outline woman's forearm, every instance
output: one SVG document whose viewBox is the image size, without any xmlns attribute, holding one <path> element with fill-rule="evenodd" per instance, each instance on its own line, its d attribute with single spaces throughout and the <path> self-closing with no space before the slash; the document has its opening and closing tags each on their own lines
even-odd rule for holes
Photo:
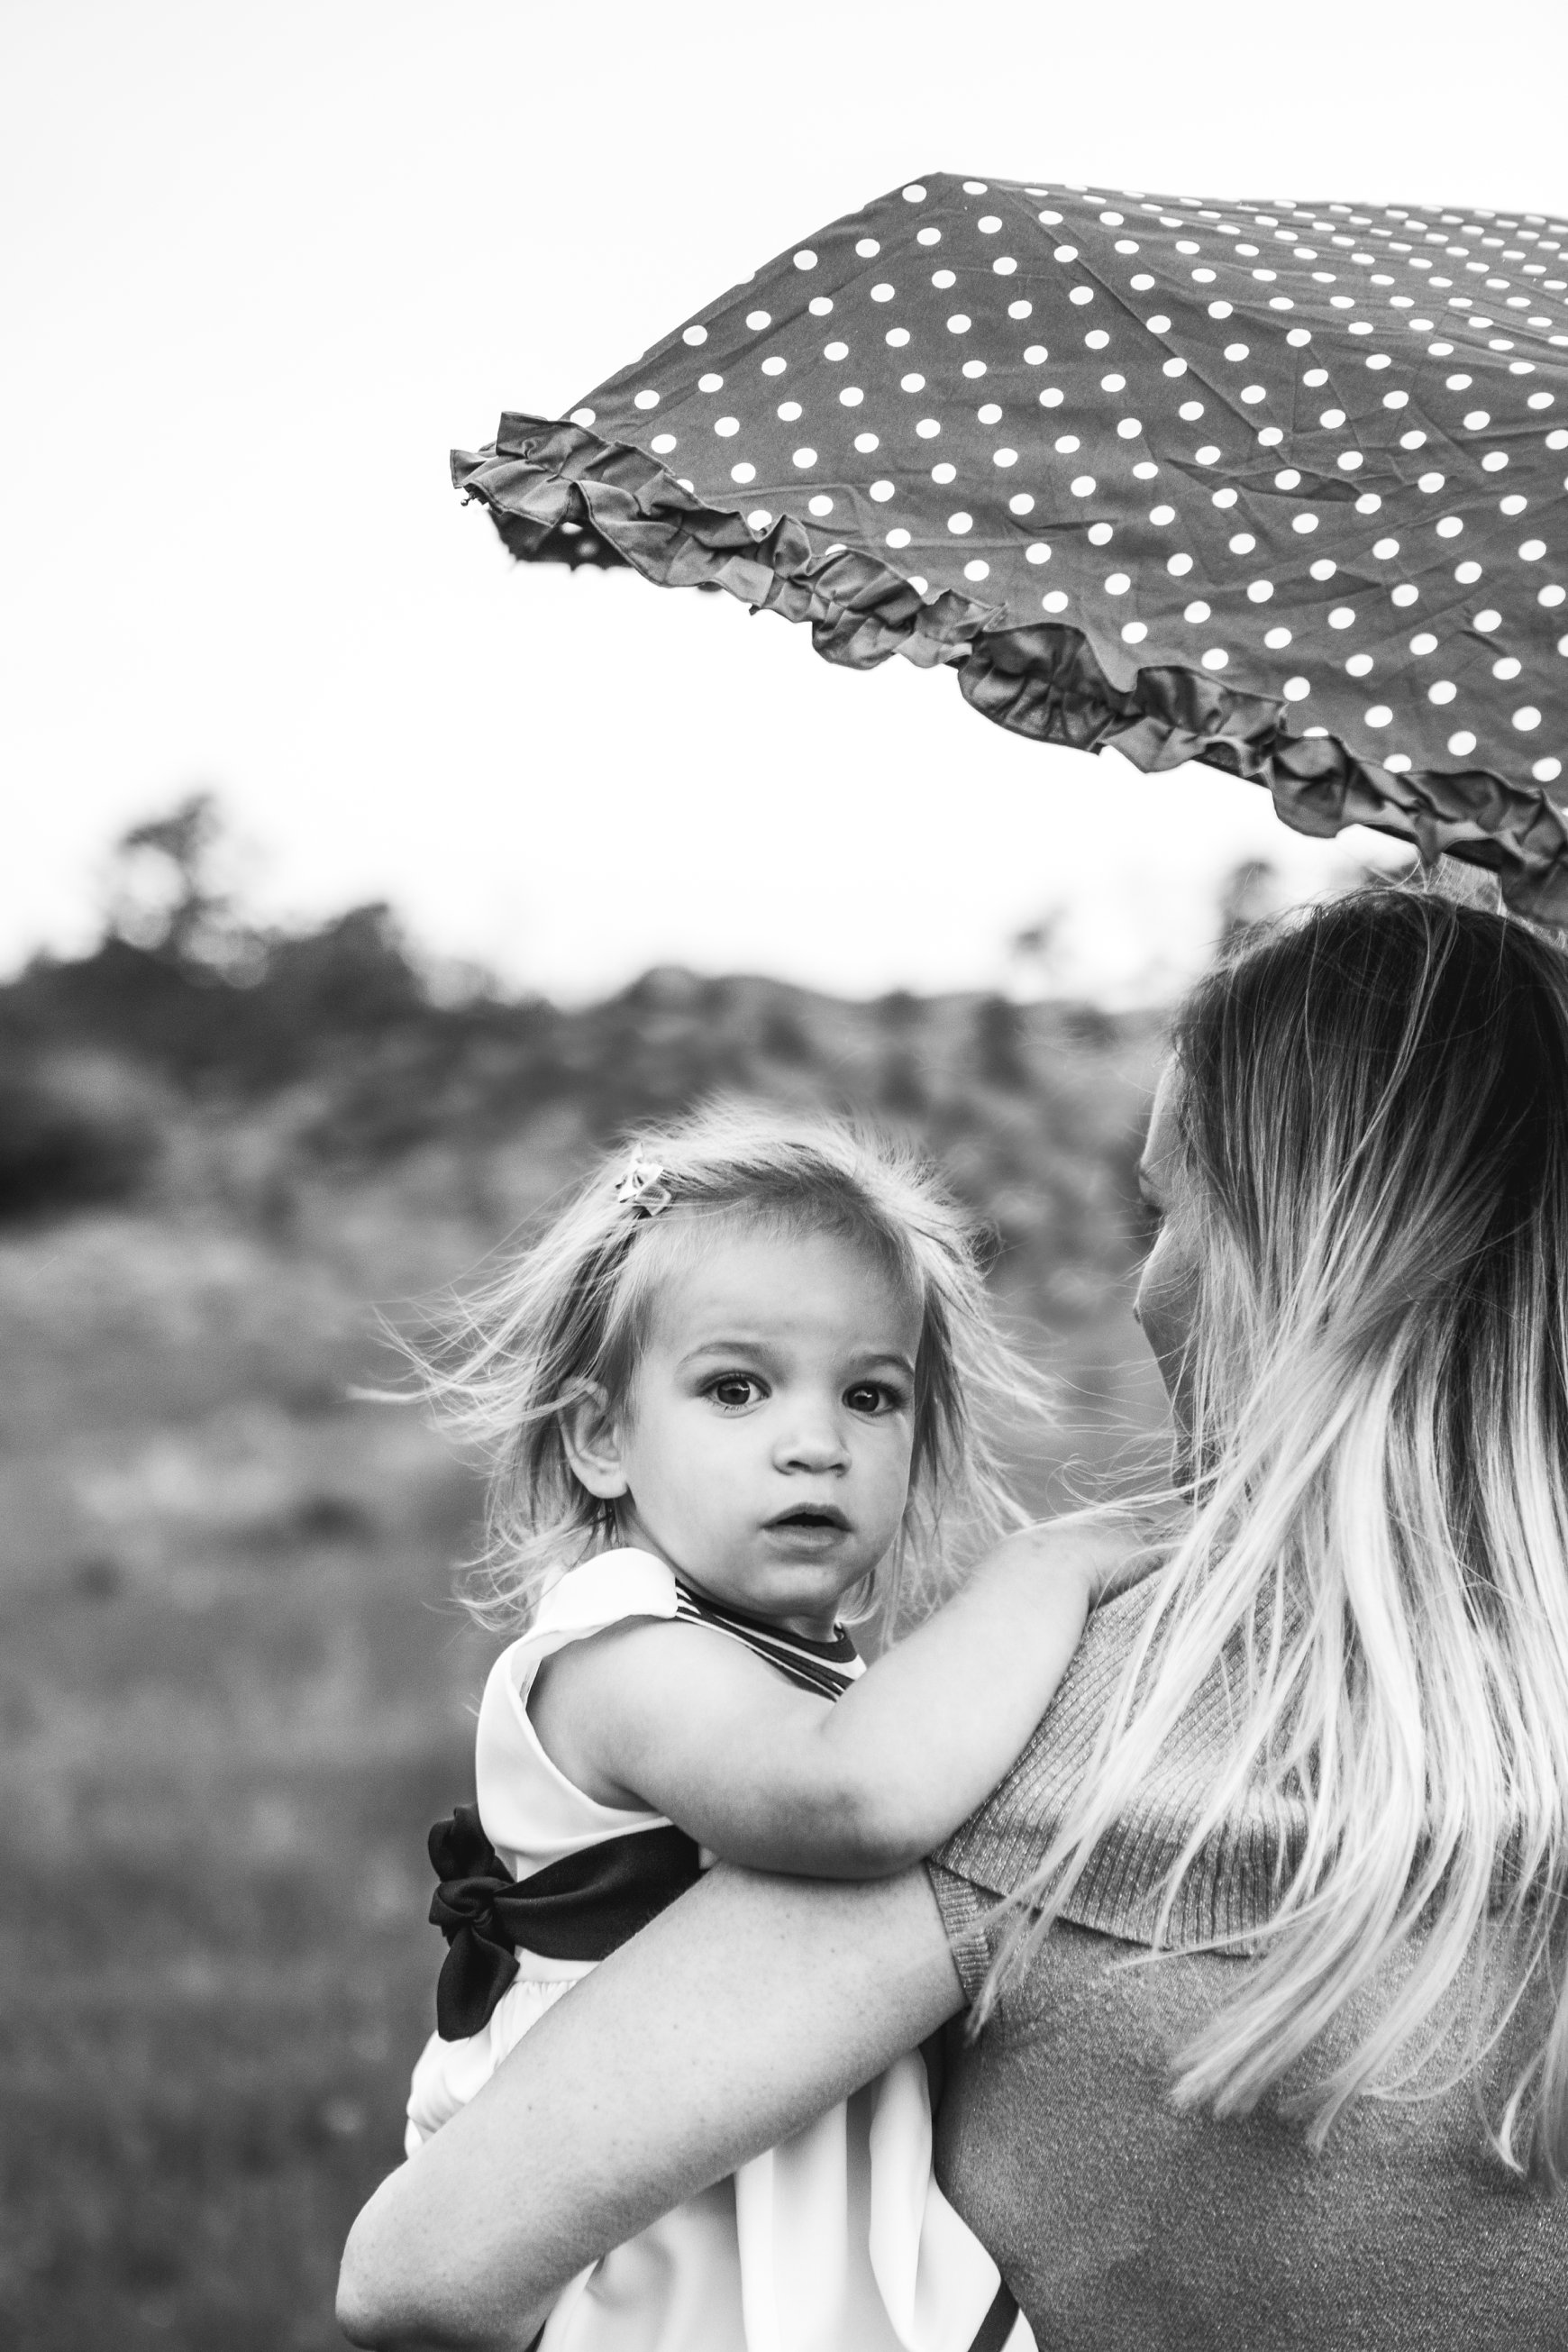
<svg viewBox="0 0 1568 2352">
<path fill-rule="evenodd" d="M 955 2012 L 963 1996 L 924 1872 L 865 1885 L 765 1878 L 721 1867 L 570 1993 L 532 2029 L 475 2100 L 378 2190 L 354 2225 L 344 2256 L 338 2310 L 350 2340 L 390 2352 L 521 2352 L 559 2291 L 576 2272 L 679 2202 L 825 2111 Z"/>
</svg>

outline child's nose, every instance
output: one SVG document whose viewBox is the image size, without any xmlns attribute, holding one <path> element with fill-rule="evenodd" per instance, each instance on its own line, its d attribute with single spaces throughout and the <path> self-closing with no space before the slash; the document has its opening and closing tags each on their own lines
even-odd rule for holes
<svg viewBox="0 0 1568 2352">
<path fill-rule="evenodd" d="M 826 1408 L 803 1413 L 796 1418 L 780 1447 L 781 1467 L 822 1471 L 847 1466 L 848 1448 L 838 1414 Z"/>
</svg>

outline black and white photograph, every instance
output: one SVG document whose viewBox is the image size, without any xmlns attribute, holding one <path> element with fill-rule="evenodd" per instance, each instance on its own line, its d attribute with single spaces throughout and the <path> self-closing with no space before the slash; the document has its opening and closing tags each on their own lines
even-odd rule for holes
<svg viewBox="0 0 1568 2352">
<path fill-rule="evenodd" d="M 38 2352 L 1568 2352 L 1568 16 L 1548 0 L 1510 8 L 951 5 L 431 0 L 8 0 L 0 9 L 0 2347 Z"/>
</svg>

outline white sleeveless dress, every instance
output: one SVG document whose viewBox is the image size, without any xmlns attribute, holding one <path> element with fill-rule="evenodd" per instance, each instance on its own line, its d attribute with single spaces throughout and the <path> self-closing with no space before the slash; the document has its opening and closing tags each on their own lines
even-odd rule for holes
<svg viewBox="0 0 1568 2352">
<path fill-rule="evenodd" d="M 1034 2339 L 990 2257 L 947 2202 L 931 2174 L 931 2122 L 925 2066 L 912 2053 L 816 2122 L 668 2214 L 572 2281 L 538 2338 L 538 2352 L 1035 2352 Z M 670 1826 L 662 1815 L 602 1805 L 565 1778 L 543 1750 L 527 1712 L 538 1666 L 559 1648 L 633 1617 L 688 1618 L 696 1613 L 668 1566 L 647 1552 L 621 1549 L 599 1555 L 565 1575 L 544 1595 L 532 1627 L 497 1659 L 487 1682 L 477 1730 L 476 1779 L 479 1822 L 502 1862 L 520 1882 L 595 1844 Z M 405 2144 L 410 2156 L 482 2085 L 531 2027 L 595 1962 L 545 1958 L 519 1948 L 519 1972 L 481 2031 L 459 2042 L 432 2037 L 414 2071 Z M 708 1619 L 787 1672 L 792 1651 L 809 1678 L 811 1646 L 721 1618 Z M 820 1687 L 836 1690 L 864 1668 L 844 1643 L 847 1663 L 825 1675 Z"/>
</svg>

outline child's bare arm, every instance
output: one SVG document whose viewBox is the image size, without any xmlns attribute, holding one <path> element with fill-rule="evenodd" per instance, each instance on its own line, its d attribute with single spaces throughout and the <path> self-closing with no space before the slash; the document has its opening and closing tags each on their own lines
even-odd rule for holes
<svg viewBox="0 0 1568 2352">
<path fill-rule="evenodd" d="M 997 1548 L 944 1609 L 884 1656 L 834 1706 L 792 1687 L 736 1643 L 710 1628 L 639 1622 L 577 1645 L 550 1663 L 530 1712 L 553 1759 L 592 1794 L 607 1802 L 636 1801 L 653 1806 L 729 1861 L 809 1875 L 854 1877 L 891 1874 L 931 1850 L 982 1801 L 1024 1747 L 1062 1678 L 1096 1597 L 1136 1571 L 1139 1546 L 1130 1534 L 1068 1521 L 1026 1532 Z"/>
</svg>

